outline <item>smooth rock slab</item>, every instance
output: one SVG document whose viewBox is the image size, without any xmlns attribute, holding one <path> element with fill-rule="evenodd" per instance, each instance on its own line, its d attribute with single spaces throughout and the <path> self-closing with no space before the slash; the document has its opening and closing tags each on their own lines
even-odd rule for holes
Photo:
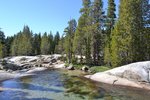
<svg viewBox="0 0 150 100">
<path fill-rule="evenodd" d="M 101 82 L 114 85 L 120 85 L 134 87 L 148 89 L 150 90 L 150 83 L 149 85 L 150 81 L 149 82 L 150 78 L 150 72 L 149 74 L 150 68 L 150 61 L 146 61 L 144 62 L 140 62 L 134 63 L 127 65 L 126 65 L 103 72 L 96 73 L 96 74 L 84 76 L 87 78 L 89 78 L 95 81 Z M 145 84 L 140 84 L 143 83 Z"/>
</svg>

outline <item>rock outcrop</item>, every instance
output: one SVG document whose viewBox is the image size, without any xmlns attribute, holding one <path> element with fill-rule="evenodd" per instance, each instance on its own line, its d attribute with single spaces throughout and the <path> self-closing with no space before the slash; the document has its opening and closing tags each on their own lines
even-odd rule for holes
<svg viewBox="0 0 150 100">
<path fill-rule="evenodd" d="M 131 86 L 132 87 L 145 88 L 150 89 L 150 61 L 146 61 L 144 62 L 140 62 L 134 63 L 127 65 L 126 65 L 103 72 L 95 73 L 97 74 L 85 76 L 86 77 L 96 81 L 110 84 L 117 85 Z"/>
<path fill-rule="evenodd" d="M 62 55 L 55 54 L 53 55 L 47 55 L 31 56 L 22 56 L 10 57 L 2 59 L 3 62 L 3 60 L 6 61 L 5 65 L 2 64 L 2 62 L 0 62 L 0 69 L 3 70 L 10 70 L 14 71 L 18 70 L 29 69 L 35 67 L 50 67 L 54 65 L 52 64 L 55 64 L 61 56 Z"/>
</svg>

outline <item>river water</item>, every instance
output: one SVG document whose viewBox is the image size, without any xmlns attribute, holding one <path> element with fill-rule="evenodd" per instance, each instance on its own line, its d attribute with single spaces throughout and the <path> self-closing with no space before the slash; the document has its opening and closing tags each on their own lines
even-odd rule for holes
<svg viewBox="0 0 150 100">
<path fill-rule="evenodd" d="M 0 100 L 150 100 L 150 91 L 146 91 L 138 89 L 132 88 L 122 87 L 109 85 L 101 83 L 96 83 L 79 76 L 65 74 L 64 72 L 56 70 L 48 70 L 50 71 L 46 71 L 38 73 L 37 75 L 25 77 L 17 79 L 13 79 L 5 81 L 0 83 L 0 87 L 4 87 L 4 90 L 0 92 Z"/>
</svg>

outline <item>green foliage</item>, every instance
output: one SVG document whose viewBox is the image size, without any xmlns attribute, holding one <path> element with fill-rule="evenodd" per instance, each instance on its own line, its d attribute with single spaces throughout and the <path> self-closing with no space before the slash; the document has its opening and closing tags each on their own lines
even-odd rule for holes
<svg viewBox="0 0 150 100">
<path fill-rule="evenodd" d="M 20 55 L 32 55 L 49 54 L 53 54 L 55 51 L 55 45 L 58 45 L 59 40 L 58 37 L 59 39 L 58 33 L 55 39 L 55 43 L 54 40 L 52 33 L 48 34 L 45 32 L 41 37 L 41 33 L 37 34 L 34 34 L 33 36 L 32 30 L 31 32 L 28 26 L 24 26 L 23 31 L 21 31 L 16 35 L 14 35 L 13 39 L 9 38 L 7 39 L 7 43 L 8 47 L 11 45 L 11 55 L 15 55 L 13 56 Z M 8 42 L 11 41 L 13 42 Z M 10 48 L 6 48 L 8 49 Z"/>
<path fill-rule="evenodd" d="M 6 56 L 11 56 L 11 47 L 14 37 L 12 35 L 11 37 L 7 37 L 6 40 L 5 44 L 6 50 Z"/>
<path fill-rule="evenodd" d="M 90 71 L 93 73 L 102 72 L 112 69 L 110 67 L 102 66 L 94 66 L 90 68 Z"/>
<path fill-rule="evenodd" d="M 16 35 L 14 37 L 11 48 L 12 55 L 32 55 L 33 53 L 33 49 L 32 38 L 33 34 L 30 30 L 28 26 L 24 26 L 22 33 L 21 31 Z"/>
<path fill-rule="evenodd" d="M 0 43 L 0 58 L 3 58 L 3 45 L 4 44 Z"/>
<path fill-rule="evenodd" d="M 54 49 L 55 53 L 59 53 L 58 47 L 60 39 L 60 37 L 59 32 L 57 32 L 54 38 Z"/>
<path fill-rule="evenodd" d="M 46 32 L 45 32 L 41 39 L 41 54 L 47 55 L 45 54 L 50 54 L 50 41 Z"/>
<path fill-rule="evenodd" d="M 141 48 L 142 44 L 141 44 L 140 40 L 142 37 L 141 33 L 142 31 L 143 26 L 142 25 L 142 9 L 140 5 L 141 5 L 141 0 L 131 0 L 127 2 L 125 1 L 127 0 L 122 0 L 120 3 L 120 9 L 119 18 L 117 23 L 112 33 L 112 37 L 111 46 L 112 56 L 111 61 L 112 59 L 112 64 L 114 67 L 122 65 L 127 64 L 134 61 L 138 61 L 142 60 L 143 57 L 139 54 L 143 53 L 141 52 Z M 136 8 L 138 9 L 133 9 Z"/>
<path fill-rule="evenodd" d="M 68 27 L 63 31 L 66 33 L 65 40 L 65 51 L 67 59 L 68 64 L 69 63 L 72 63 L 73 53 L 73 42 L 74 34 L 76 30 L 76 26 L 77 24 L 75 20 L 73 19 L 69 21 L 68 24 L 69 24 Z"/>
<path fill-rule="evenodd" d="M 0 31 L 0 58 L 1 58 L 5 57 L 6 53 L 5 46 L 5 37 L 4 32 Z"/>
<path fill-rule="evenodd" d="M 40 50 L 41 42 L 41 33 L 37 34 L 35 34 L 33 38 L 33 46 L 34 50 L 33 48 L 34 55 L 40 55 L 41 53 L 41 48 Z"/>
</svg>

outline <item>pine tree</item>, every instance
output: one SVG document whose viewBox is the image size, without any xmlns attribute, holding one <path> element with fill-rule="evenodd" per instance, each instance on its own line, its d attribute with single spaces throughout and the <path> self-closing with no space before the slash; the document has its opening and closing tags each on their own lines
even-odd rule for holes
<svg viewBox="0 0 150 100">
<path fill-rule="evenodd" d="M 33 34 L 30 30 L 31 29 L 27 26 L 24 26 L 22 33 L 21 31 L 21 36 L 19 38 L 18 52 L 19 55 L 32 55 L 33 54 L 33 50 L 32 46 L 33 46 L 32 42 L 32 38 Z"/>
<path fill-rule="evenodd" d="M 34 52 L 33 50 L 34 54 L 35 55 L 40 55 L 41 51 L 40 49 L 41 41 L 41 33 L 37 34 L 35 34 L 33 38 L 33 48 Z"/>
<path fill-rule="evenodd" d="M 6 40 L 5 44 L 6 50 L 6 56 L 11 56 L 11 47 L 14 37 L 12 35 L 11 37 L 7 37 Z"/>
<path fill-rule="evenodd" d="M 93 64 L 95 65 L 99 65 L 103 64 L 103 56 L 104 48 L 103 50 L 104 46 L 104 34 L 103 32 L 104 18 L 103 5 L 102 0 L 94 0 L 94 2 L 92 8 L 93 8 L 92 11 L 92 19 L 93 17 L 92 22 L 92 38 L 91 42 L 92 46 L 93 60 Z"/>
<path fill-rule="evenodd" d="M 50 46 L 49 54 L 54 54 L 55 50 L 54 38 L 52 32 L 50 32 L 49 36 L 48 34 L 48 39 Z"/>
<path fill-rule="evenodd" d="M 50 54 L 50 43 L 47 33 L 45 32 L 41 39 L 41 54 L 47 55 L 45 54 Z"/>
<path fill-rule="evenodd" d="M 120 5 L 119 18 L 115 26 L 111 36 L 112 36 L 111 46 L 112 56 L 111 61 L 112 59 L 112 65 L 115 67 L 120 65 L 127 64 L 133 62 L 142 60 L 144 57 L 140 54 L 142 54 L 141 49 L 142 46 L 141 41 L 143 37 L 142 34 L 142 0 L 131 0 L 127 2 L 126 0 L 121 0 Z"/>
<path fill-rule="evenodd" d="M 54 38 L 54 45 L 55 53 L 58 53 L 58 47 L 57 49 L 60 39 L 60 37 L 59 32 L 56 32 L 56 34 Z"/>
<path fill-rule="evenodd" d="M 72 60 L 73 56 L 73 42 L 74 34 L 76 30 L 76 26 L 77 24 L 75 19 L 73 19 L 69 21 L 68 24 L 69 24 L 68 27 L 63 31 L 66 33 L 65 42 L 65 51 L 68 63 L 72 63 L 73 58 Z"/>
<path fill-rule="evenodd" d="M 83 63 L 83 58 L 82 57 L 85 53 L 84 54 L 85 49 L 84 51 L 85 46 L 84 48 L 85 45 L 84 36 L 85 31 L 82 29 L 85 27 L 85 23 L 84 18 L 85 17 L 81 16 L 78 21 L 78 25 L 76 31 L 75 32 L 73 44 L 73 52 L 76 54 L 80 55 L 81 59 L 80 57 L 80 63 Z"/>
<path fill-rule="evenodd" d="M 143 46 L 143 48 L 146 48 L 142 50 L 145 52 L 143 54 L 145 57 L 144 61 L 145 60 L 150 60 L 150 7 L 149 0 L 143 0 L 142 10 L 143 12 L 143 29 L 144 27 L 143 32 L 144 37 L 142 42 Z"/>
<path fill-rule="evenodd" d="M 63 34 L 60 39 L 58 44 L 56 48 L 57 48 L 56 52 L 59 54 L 60 54 L 64 55 L 65 53 L 65 39 L 64 34 Z"/>
<path fill-rule="evenodd" d="M 19 39 L 21 36 L 21 32 L 18 32 L 20 33 L 16 33 L 18 34 L 13 36 L 14 37 L 11 47 L 11 55 L 13 56 L 17 56 L 18 54 L 19 42 L 20 44 Z"/>
<path fill-rule="evenodd" d="M 83 0 L 83 8 L 81 8 L 80 13 L 81 13 L 81 17 L 80 17 L 77 29 L 75 34 L 74 43 L 74 50 L 75 52 L 79 52 L 79 53 L 81 57 L 81 61 L 80 61 L 82 64 L 82 55 L 85 55 L 86 60 L 86 64 L 89 65 L 91 64 L 91 48 L 90 50 L 91 44 L 91 30 L 90 32 L 91 27 L 90 29 L 91 23 L 91 1 L 89 0 Z M 76 50 L 78 51 L 75 51 Z"/>
<path fill-rule="evenodd" d="M 5 37 L 4 32 L 0 31 L 0 58 L 1 58 L 5 57 L 6 53 L 5 50 L 6 52 L 5 47 Z"/>
<path fill-rule="evenodd" d="M 106 30 L 105 44 L 104 57 L 104 62 L 110 66 L 111 66 L 111 48 L 110 50 L 111 46 L 111 36 L 110 38 L 111 34 L 111 33 L 115 23 L 116 13 L 115 15 L 116 7 L 115 9 L 116 6 L 114 0 L 108 0 L 108 4 L 107 15 Z"/>
</svg>

